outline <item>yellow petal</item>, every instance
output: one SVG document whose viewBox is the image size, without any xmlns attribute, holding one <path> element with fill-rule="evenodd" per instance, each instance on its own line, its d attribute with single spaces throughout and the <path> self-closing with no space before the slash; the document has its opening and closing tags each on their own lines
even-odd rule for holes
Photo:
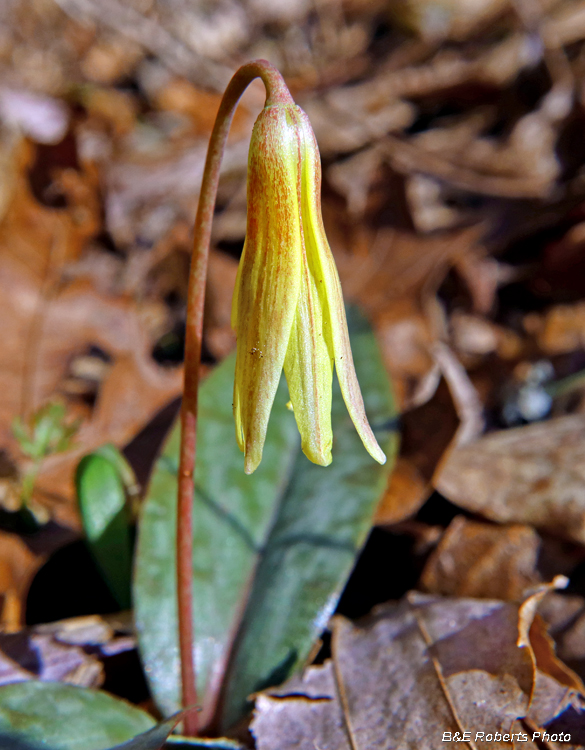
<svg viewBox="0 0 585 750">
<path fill-rule="evenodd" d="M 245 472 L 252 473 L 260 463 L 270 412 L 281 374 L 295 316 L 301 280 L 301 238 L 299 206 L 296 189 L 298 169 L 297 158 L 297 141 L 285 108 L 276 106 L 263 109 L 253 129 L 248 168 L 248 209 L 246 242 L 240 266 L 234 321 L 237 325 L 238 339 L 234 393 L 234 409 L 238 441 L 245 453 Z"/>
<path fill-rule="evenodd" d="M 297 107 L 299 114 L 299 123 L 304 131 L 305 152 L 302 161 L 302 219 L 306 252 L 321 300 L 324 338 L 332 351 L 343 397 L 354 425 L 366 449 L 375 460 L 382 464 L 386 462 L 386 456 L 380 448 L 368 422 L 352 356 L 340 282 L 323 226 L 320 203 L 321 185 L 321 167 L 317 144 L 307 116 Z"/>
<path fill-rule="evenodd" d="M 239 291 L 241 280 L 242 268 L 244 264 L 244 259 L 246 247 L 246 242 L 244 246 L 238 267 L 232 300 L 231 315 L 231 326 L 234 332 L 237 333 L 237 323 Z"/>
<path fill-rule="evenodd" d="M 243 452 L 245 451 L 245 443 L 242 419 L 240 397 L 240 390 L 237 384 L 237 380 L 234 381 L 233 408 L 235 423 L 236 438 L 239 449 Z"/>
<path fill-rule="evenodd" d="M 333 361 L 333 352 L 329 350 L 323 331 L 323 319 L 320 297 L 303 248 L 303 257 L 299 300 L 284 364 L 284 368 L 296 422 L 301 435 L 303 452 L 314 463 L 324 466 L 331 464 L 332 431 L 331 426 L 331 408 Z"/>
</svg>

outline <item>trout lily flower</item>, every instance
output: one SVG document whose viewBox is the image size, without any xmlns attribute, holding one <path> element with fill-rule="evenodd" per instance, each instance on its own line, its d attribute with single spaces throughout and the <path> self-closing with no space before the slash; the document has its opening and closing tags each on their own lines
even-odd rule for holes
<svg viewBox="0 0 585 750">
<path fill-rule="evenodd" d="M 307 115 L 294 104 L 277 104 L 265 108 L 254 124 L 249 153 L 247 193 L 247 230 L 244 248 L 238 271 L 232 309 L 232 325 L 237 335 L 237 352 L 234 394 L 234 411 L 237 441 L 245 456 L 245 472 L 250 475 L 260 463 L 271 409 L 283 367 L 287 381 L 292 407 L 302 441 L 302 450 L 312 462 L 324 466 L 331 464 L 332 429 L 331 423 L 332 379 L 335 366 L 347 409 L 366 449 L 375 460 L 383 464 L 386 459 L 375 438 L 368 422 L 353 362 L 339 278 L 323 227 L 320 202 L 321 168 L 317 143 Z"/>
</svg>

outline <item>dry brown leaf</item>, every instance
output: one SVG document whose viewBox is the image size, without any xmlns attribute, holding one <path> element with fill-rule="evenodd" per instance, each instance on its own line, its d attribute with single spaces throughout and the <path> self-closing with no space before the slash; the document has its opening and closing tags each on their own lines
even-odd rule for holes
<svg viewBox="0 0 585 750">
<path fill-rule="evenodd" d="M 259 696 L 251 728 L 259 750 L 313 750 L 317 747 L 341 750 L 371 750 L 377 748 L 436 750 L 437 746 L 452 750 L 534 749 L 538 746 L 529 739 L 501 740 L 503 734 L 526 732 L 521 720 L 529 714 L 531 695 L 535 709 L 529 716 L 536 728 L 551 721 L 567 702 L 567 694 L 575 701 L 581 684 L 573 674 L 550 663 L 554 659 L 549 641 L 538 642 L 547 654 L 536 659 L 547 671 L 536 670 L 531 646 L 519 646 L 519 605 L 497 601 L 450 599 L 413 594 L 401 603 L 381 606 L 358 626 L 339 616 L 333 620 L 333 661 L 308 669 L 303 677 L 296 677 L 284 685 Z M 500 740 L 494 739 L 495 732 L 500 732 Z"/>
<path fill-rule="evenodd" d="M 492 353 L 498 348 L 499 333 L 497 327 L 489 321 L 479 316 L 469 314 L 455 310 L 451 317 L 450 323 L 453 345 L 456 351 L 461 354 L 479 357 Z"/>
<path fill-rule="evenodd" d="M 585 601 L 582 596 L 562 594 L 558 593 L 547 596 L 539 607 L 539 613 L 547 624 L 549 633 L 554 637 L 559 658 L 584 680 L 585 678 Z"/>
<path fill-rule="evenodd" d="M 217 251 L 211 251 L 209 258 L 206 299 L 205 322 L 205 337 L 206 343 L 212 355 L 221 360 L 234 349 L 236 341 L 231 324 L 231 309 L 233 292 L 235 285 L 238 263 L 235 259 L 224 253 Z"/>
<path fill-rule="evenodd" d="M 375 330 L 381 345 L 385 363 L 392 378 L 398 401 L 402 408 L 407 408 L 418 401 L 417 396 L 422 383 L 433 370 L 433 359 L 430 349 L 438 333 L 416 299 L 405 297 L 394 301 L 388 301 L 383 310 L 376 316 Z"/>
<path fill-rule="evenodd" d="M 431 40 L 448 38 L 460 40 L 466 37 L 504 11 L 508 6 L 508 0 L 442 0 L 438 2 L 430 2 L 430 0 L 400 0 L 389 6 L 389 11 L 395 19 L 420 35 Z"/>
<path fill-rule="evenodd" d="M 318 748 L 325 750 L 350 750 L 351 746 L 347 733 L 347 728 L 340 702 L 337 700 L 336 681 L 332 662 L 328 661 L 321 667 L 309 667 L 302 678 L 293 679 L 290 685 L 286 682 L 282 693 L 276 691 L 259 695 L 256 700 L 255 718 L 252 727 L 258 750 L 314 750 Z"/>
<path fill-rule="evenodd" d="M 556 355 L 582 349 L 585 343 L 585 303 L 577 303 L 573 305 L 559 305 L 552 308 L 543 315 L 536 313 L 530 313 L 525 317 L 524 324 L 527 331 L 535 336 L 538 345 L 543 352 L 550 355 Z"/>
<path fill-rule="evenodd" d="M 13 632 L 22 626 L 23 616 L 23 604 L 32 578 L 44 562 L 44 558 L 40 555 L 33 553 L 18 535 L 0 530 L 0 631 Z"/>
<path fill-rule="evenodd" d="M 104 677 L 102 664 L 95 656 L 88 654 L 79 646 L 59 643 L 50 635 L 23 631 L 10 635 L 0 635 L 0 685 L 29 680 L 54 681 L 64 682 L 84 687 L 98 687 L 103 683 Z"/>
<path fill-rule="evenodd" d="M 391 474 L 389 482 L 376 514 L 376 524 L 396 523 L 414 515 L 427 499 L 432 491 L 432 479 L 434 474 L 453 442 L 459 428 L 459 422 L 450 390 L 443 379 L 437 387 L 433 396 L 423 404 L 401 415 L 401 438 L 400 453 L 395 471 Z"/>
<path fill-rule="evenodd" d="M 473 251 L 478 242 L 482 229 L 474 227 L 433 237 L 419 237 L 415 233 L 386 228 L 375 233 L 366 229 L 362 237 L 356 237 L 355 233 L 348 235 L 343 226 L 336 226 L 332 216 L 327 226 L 345 294 L 361 303 L 369 312 L 381 312 L 390 301 L 414 296 L 417 300 L 421 310 L 425 309 L 426 297 L 438 287 L 449 269 L 459 257 Z"/>
<path fill-rule="evenodd" d="M 113 130 L 113 135 L 119 137 L 130 133 L 136 125 L 137 111 L 137 103 L 130 95 L 113 88 L 89 86 L 82 91 L 81 97 L 83 105 L 89 114 L 95 118 L 97 122 L 102 122 Z"/>
<path fill-rule="evenodd" d="M 377 140 L 389 133 L 399 131 L 409 126 L 415 118 L 415 111 L 412 105 L 404 101 L 389 99 L 388 92 L 382 93 L 378 85 L 369 81 L 364 84 L 335 88 L 325 95 L 310 99 L 301 99 L 300 104 L 309 116 L 316 135 L 321 153 L 325 156 L 342 153 L 352 152 Z"/>
<path fill-rule="evenodd" d="M 451 267 L 464 255 L 476 252 L 481 230 L 477 226 L 439 236 L 421 237 L 412 232 L 399 231 L 386 228 L 377 232 L 364 229 L 342 233 L 343 225 L 331 215 L 327 217 L 327 227 L 338 267 L 345 296 L 361 305 L 369 315 L 382 349 L 385 363 L 391 375 L 400 407 L 408 408 L 421 383 L 434 367 L 434 359 L 431 349 L 437 339 L 447 339 L 447 325 L 444 312 L 435 298 L 435 293 Z"/>
<path fill-rule="evenodd" d="M 395 524 L 415 515 L 428 495 L 429 482 L 425 480 L 413 462 L 405 456 L 399 456 L 394 467 L 387 487 L 377 507 L 374 523 L 378 525 Z"/>
<path fill-rule="evenodd" d="M 435 488 L 457 505 L 501 523 L 526 523 L 583 543 L 585 539 L 585 483 L 583 474 L 585 443 L 585 418 L 574 414 L 540 423 L 490 434 L 469 445 L 456 448 L 451 452 L 434 481 Z"/>
<path fill-rule="evenodd" d="M 585 680 L 585 613 L 581 613 L 570 626 L 556 637 L 559 656 L 579 674 Z"/>
<path fill-rule="evenodd" d="M 155 364 L 151 357 L 152 342 L 148 327 L 132 298 L 99 293 L 88 280 L 81 278 L 66 283 L 63 276 L 64 266 L 79 257 L 88 239 L 97 231 L 99 210 L 95 186 L 88 177 L 72 170 L 62 173 L 60 182 L 69 202 L 65 208 L 49 208 L 38 203 L 31 194 L 26 180 L 24 160 L 11 206 L 0 228 L 0 314 L 4 321 L 3 354 L 0 370 L 3 392 L 0 408 L 0 436 L 3 446 L 15 458 L 21 457 L 10 427 L 15 416 L 31 414 L 65 386 L 72 360 L 96 347 L 112 360 L 99 389 L 96 406 L 91 411 L 80 402 L 71 403 L 73 412 L 87 418 L 77 434 L 74 449 L 45 462 L 36 487 L 45 499 L 49 498 L 54 518 L 63 524 L 74 527 L 78 525 L 77 509 L 69 502 L 73 496 L 73 469 L 80 455 L 108 441 L 123 446 L 163 406 L 180 393 L 182 376 L 179 370 L 167 370 Z"/>
<path fill-rule="evenodd" d="M 535 570 L 540 543 L 538 536 L 531 527 L 518 525 L 500 526 L 468 520 L 459 515 L 451 523 L 428 560 L 421 576 L 420 585 L 424 591 L 451 596 L 466 596 L 514 601 L 519 599 L 527 587 L 538 582 L 539 577 Z"/>
<path fill-rule="evenodd" d="M 585 691 L 585 687 L 579 677 L 556 657 L 554 643 L 548 632 L 544 621 L 536 611 L 539 605 L 547 595 L 557 589 L 565 588 L 569 580 L 563 576 L 558 576 L 549 584 L 545 584 L 535 587 L 534 592 L 520 605 L 518 617 L 518 646 L 528 650 L 532 659 L 535 677 L 530 698 L 530 706 L 526 721 L 527 726 L 534 730 L 548 723 L 551 717 L 556 717 L 567 709 L 574 707 L 580 710 L 582 702 L 578 696 L 582 696 Z"/>
<path fill-rule="evenodd" d="M 546 624 L 542 617 L 537 612 L 529 629 L 529 640 L 534 653 L 537 668 L 542 672 L 555 679 L 560 685 L 564 685 L 571 690 L 575 690 L 581 693 L 585 693 L 585 688 L 581 679 L 556 656 L 555 649 L 555 644 L 548 632 Z"/>
<path fill-rule="evenodd" d="M 111 617 L 107 619 L 97 615 L 71 618 L 44 625 L 38 625 L 9 635 L 0 633 L 0 685 L 29 680 L 56 681 L 69 683 L 84 687 L 99 687 L 104 680 L 103 658 L 136 648 L 135 638 L 127 633 L 127 624 L 123 622 L 124 616 L 123 612 L 121 617 Z"/>
<path fill-rule="evenodd" d="M 175 112 L 187 116 L 192 124 L 193 132 L 208 137 L 213 127 L 221 99 L 221 95 L 197 88 L 193 84 L 182 78 L 172 78 L 156 89 L 153 93 L 154 104 L 160 109 Z M 246 132 L 250 114 L 239 107 L 235 113 L 230 131 L 232 136 Z"/>
</svg>

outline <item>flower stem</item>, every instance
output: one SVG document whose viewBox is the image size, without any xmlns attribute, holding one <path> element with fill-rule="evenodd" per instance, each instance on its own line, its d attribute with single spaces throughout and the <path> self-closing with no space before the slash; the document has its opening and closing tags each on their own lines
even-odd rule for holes
<svg viewBox="0 0 585 750">
<path fill-rule="evenodd" d="M 211 229 L 218 185 L 221 161 L 233 115 L 241 95 L 252 80 L 260 76 L 267 91 L 266 106 L 294 102 L 279 72 L 268 61 L 258 60 L 242 66 L 231 79 L 222 99 L 209 143 L 194 229 L 194 241 L 188 289 L 184 367 L 184 391 L 181 410 L 181 440 L 178 482 L 177 535 L 177 594 L 182 693 L 182 704 L 184 708 L 194 707 L 198 702 L 194 653 L 193 598 L 193 508 L 197 429 L 198 390 L 200 370 L 204 300 Z M 197 736 L 200 726 L 197 710 L 190 710 L 184 718 L 184 732 L 186 736 Z M 202 719 L 213 714 L 213 707 L 205 706 Z"/>
</svg>

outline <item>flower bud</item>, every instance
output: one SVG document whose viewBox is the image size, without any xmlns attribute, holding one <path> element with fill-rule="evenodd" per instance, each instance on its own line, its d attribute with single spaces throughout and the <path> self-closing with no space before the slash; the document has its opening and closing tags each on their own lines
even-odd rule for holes
<svg viewBox="0 0 585 750">
<path fill-rule="evenodd" d="M 337 372 L 343 397 L 353 422 L 368 452 L 382 464 L 386 459 L 369 426 L 353 363 L 339 278 L 323 227 L 320 202 L 321 170 L 318 147 L 307 115 L 296 105 L 278 104 L 264 108 L 254 125 L 249 153 L 247 193 L 247 234 L 237 277 L 232 310 L 232 325 L 237 335 L 237 354 L 234 390 L 234 412 L 238 444 L 245 454 L 245 472 L 252 473 L 260 463 L 270 413 L 283 367 L 287 381 L 292 405 L 302 442 L 302 450 L 312 462 L 325 466 L 331 462 L 331 408 L 333 367 Z"/>
</svg>

